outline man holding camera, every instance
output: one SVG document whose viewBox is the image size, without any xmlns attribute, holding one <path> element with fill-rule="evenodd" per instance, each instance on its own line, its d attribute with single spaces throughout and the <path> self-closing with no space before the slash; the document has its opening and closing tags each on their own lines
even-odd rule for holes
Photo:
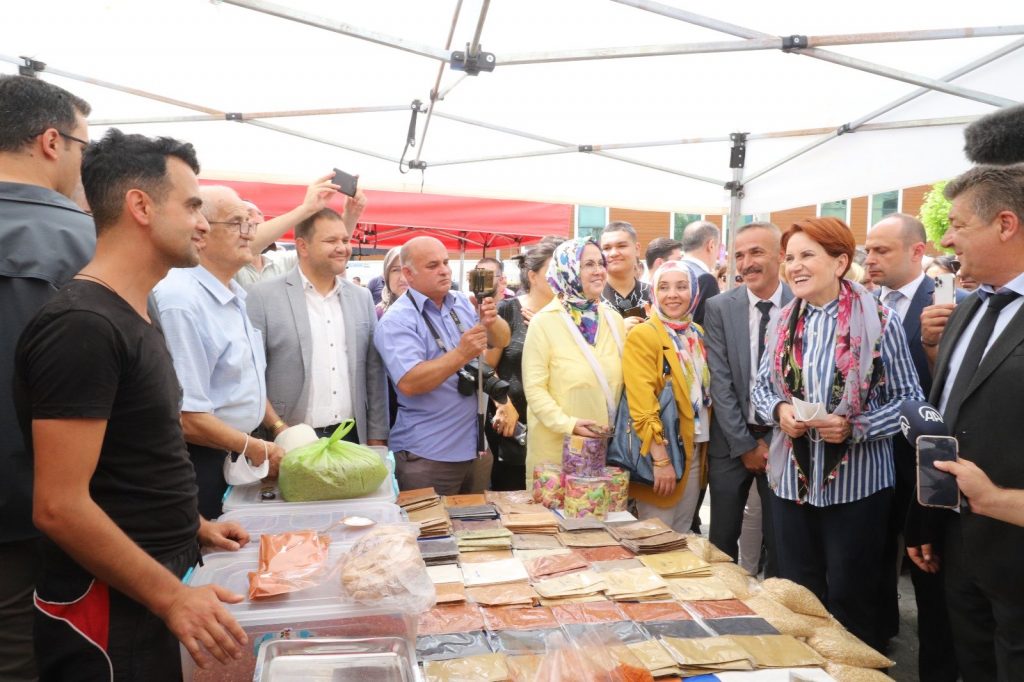
<svg viewBox="0 0 1024 682">
<path fill-rule="evenodd" d="M 374 337 L 374 343 L 397 390 L 399 407 L 397 418 L 390 435 L 390 445 L 396 456 L 396 474 L 400 488 L 404 490 L 433 486 L 439 494 L 457 494 L 483 491 L 481 485 L 490 476 L 481 476 L 474 465 L 477 458 L 477 399 L 475 387 L 475 369 L 464 372 L 472 377 L 462 376 L 467 364 L 478 358 L 487 347 L 503 348 L 511 337 L 508 325 L 498 316 L 493 298 L 484 298 L 477 311 L 466 295 L 451 291 L 451 272 L 447 251 L 440 241 L 432 237 L 415 237 L 401 248 L 402 271 L 410 289 L 392 305 L 380 321 Z"/>
</svg>

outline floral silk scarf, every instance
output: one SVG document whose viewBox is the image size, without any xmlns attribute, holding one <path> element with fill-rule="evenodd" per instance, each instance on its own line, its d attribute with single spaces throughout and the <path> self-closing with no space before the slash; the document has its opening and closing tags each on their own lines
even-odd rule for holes
<svg viewBox="0 0 1024 682">
<path fill-rule="evenodd" d="M 599 325 L 599 314 L 600 302 L 587 299 L 583 293 L 580 270 L 583 251 L 587 244 L 593 244 L 601 249 L 595 240 L 588 238 L 577 238 L 562 243 L 554 250 L 546 274 L 547 280 L 556 296 L 588 344 L 595 347 Z M 602 265 L 606 264 L 603 251 L 601 257 Z"/>
</svg>

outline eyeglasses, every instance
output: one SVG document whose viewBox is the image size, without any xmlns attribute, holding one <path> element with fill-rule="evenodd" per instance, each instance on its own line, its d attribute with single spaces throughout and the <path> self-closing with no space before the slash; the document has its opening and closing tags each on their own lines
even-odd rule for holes
<svg viewBox="0 0 1024 682">
<path fill-rule="evenodd" d="M 234 221 L 206 221 L 211 225 L 228 225 L 238 230 L 238 231 L 241 236 L 245 236 L 253 232 L 257 226 L 257 224 L 248 220 L 238 220 Z"/>
<path fill-rule="evenodd" d="M 62 137 L 69 140 L 80 143 L 83 147 L 84 150 L 90 144 L 89 141 L 81 139 L 72 135 L 63 132 L 58 130 L 58 134 Z"/>
</svg>

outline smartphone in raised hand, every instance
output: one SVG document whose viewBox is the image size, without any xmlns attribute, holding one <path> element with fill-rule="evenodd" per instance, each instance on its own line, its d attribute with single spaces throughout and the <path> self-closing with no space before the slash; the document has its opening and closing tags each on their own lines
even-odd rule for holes
<svg viewBox="0 0 1024 682">
<path fill-rule="evenodd" d="M 960 493 L 955 476 L 935 468 L 934 463 L 938 461 L 956 461 L 958 457 L 958 442 L 956 438 L 948 436 L 922 435 L 917 438 L 917 465 L 918 501 L 922 506 L 955 509 L 960 506 Z"/>
</svg>

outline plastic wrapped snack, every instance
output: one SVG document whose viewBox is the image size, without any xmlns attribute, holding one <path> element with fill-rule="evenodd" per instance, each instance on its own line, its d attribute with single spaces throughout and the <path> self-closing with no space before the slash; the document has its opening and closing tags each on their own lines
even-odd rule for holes
<svg viewBox="0 0 1024 682">
<path fill-rule="evenodd" d="M 265 534 L 260 537 L 258 570 L 249 574 L 249 598 L 253 600 L 301 590 L 317 585 L 324 580 L 330 536 L 320 535 L 311 530 L 278 534 Z"/>
<path fill-rule="evenodd" d="M 289 502 L 348 499 L 368 494 L 376 490 L 388 475 L 388 469 L 378 453 L 368 447 L 340 440 L 355 424 L 350 419 L 340 425 L 328 439 L 321 438 L 314 443 L 300 447 L 287 453 L 280 465 L 279 488 L 284 499 Z"/>
<path fill-rule="evenodd" d="M 419 614 L 433 606 L 436 600 L 436 592 L 417 545 L 415 528 L 407 525 L 381 525 L 363 536 L 339 562 L 343 590 L 353 601 L 395 609 L 408 613 Z"/>
<path fill-rule="evenodd" d="M 789 580 L 778 578 L 767 578 L 761 583 L 761 587 L 768 595 L 794 612 L 807 615 L 828 618 L 830 614 L 818 598 L 807 588 Z"/>
<path fill-rule="evenodd" d="M 603 519 L 607 514 L 609 506 L 608 481 L 607 477 L 595 477 L 566 475 L 564 507 L 564 513 L 566 517 L 574 518 L 592 516 Z"/>
<path fill-rule="evenodd" d="M 609 495 L 609 511 L 623 512 L 627 510 L 629 491 L 629 483 L 630 479 L 628 471 L 617 467 L 604 467 L 602 475 L 608 478 L 609 482 L 607 487 Z"/>
<path fill-rule="evenodd" d="M 563 440 L 562 463 L 562 469 L 566 476 L 601 476 L 605 466 L 608 444 L 608 438 L 592 438 L 575 435 L 570 435 Z"/>
<path fill-rule="evenodd" d="M 551 464 L 539 464 L 534 467 L 533 490 L 533 498 L 535 502 L 551 509 L 562 508 L 564 495 L 564 483 L 562 470 L 560 466 Z"/>
</svg>

